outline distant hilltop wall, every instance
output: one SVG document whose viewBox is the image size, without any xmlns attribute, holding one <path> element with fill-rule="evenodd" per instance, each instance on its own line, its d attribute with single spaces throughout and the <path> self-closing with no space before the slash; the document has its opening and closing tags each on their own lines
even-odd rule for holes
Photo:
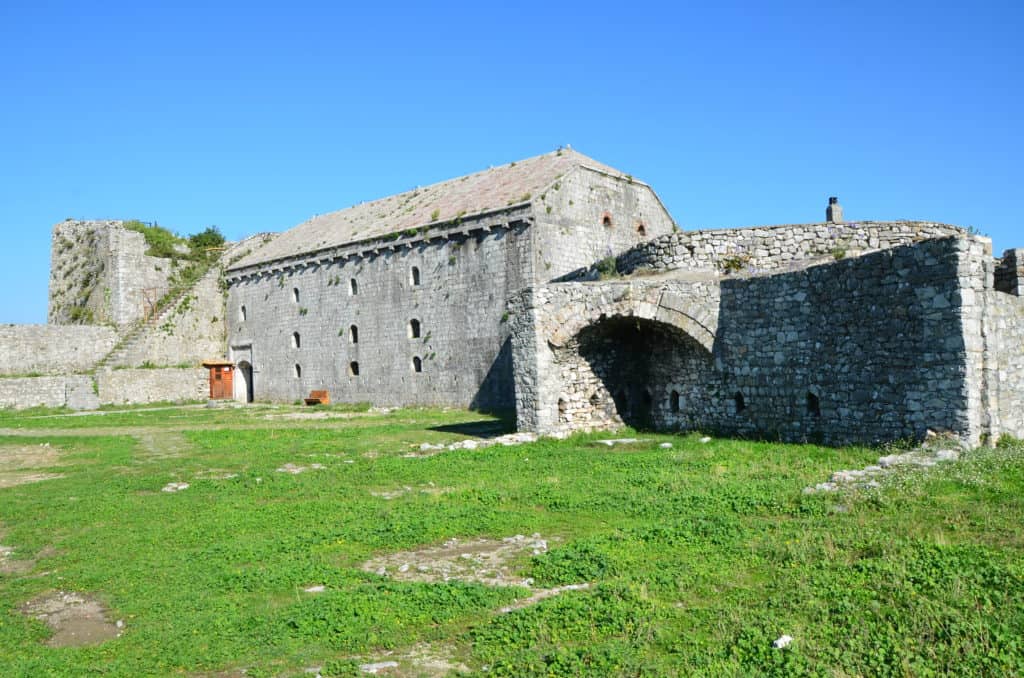
<svg viewBox="0 0 1024 678">
<path fill-rule="evenodd" d="M 124 221 L 93 221 L 67 220 L 54 226 L 52 240 L 48 324 L 111 324 L 124 327 L 144 317 L 158 299 L 168 292 L 172 269 L 170 260 L 146 255 L 147 245 L 143 234 L 123 228 Z"/>
</svg>

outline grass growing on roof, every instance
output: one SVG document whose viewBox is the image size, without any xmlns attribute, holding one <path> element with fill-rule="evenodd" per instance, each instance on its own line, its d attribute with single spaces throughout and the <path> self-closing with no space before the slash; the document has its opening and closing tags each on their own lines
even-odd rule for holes
<svg viewBox="0 0 1024 678">
<path fill-rule="evenodd" d="M 971 453 L 962 463 L 897 477 L 877 491 L 855 495 L 803 495 L 802 490 L 841 468 L 861 467 L 878 457 L 878 450 L 718 440 L 703 445 L 697 436 L 640 435 L 639 443 L 611 448 L 593 443 L 599 434 L 411 458 L 421 443 L 457 442 L 465 432 L 495 433 L 503 426 L 485 415 L 440 410 L 350 411 L 346 408 L 256 407 L 244 408 L 141 408 L 81 416 L 44 412 L 0 413 L 0 449 L 48 443 L 61 454 L 44 469 L 64 477 L 0 489 L 0 544 L 15 548 L 12 558 L 37 560 L 30 572 L 0 574 L 0 675 L 173 675 L 245 669 L 250 676 L 299 676 L 313 665 L 342 675 L 354 665 L 418 643 L 448 643 L 470 669 L 494 675 L 1002 675 L 1024 672 L 1024 571 L 1021 566 L 1024 477 L 1021 445 Z M 404 583 L 359 569 L 372 556 L 474 537 L 500 538 L 534 532 L 549 540 L 550 551 L 519 562 L 519 572 L 544 588 L 590 581 L 592 588 L 568 592 L 506 615 L 497 612 L 529 592 L 462 582 Z M 41 644 L 50 631 L 17 611 L 24 602 L 52 589 L 96 595 L 126 627 L 123 636 L 94 647 L 53 649 Z M 444 492 L 409 492 L 387 499 L 370 492 L 432 484 Z M 796 639 L 785 651 L 771 648 L 771 641 L 785 633 Z M 186 491 L 162 492 L 169 482 L 188 482 Z M 278 472 L 286 463 L 308 467 L 299 474 Z"/>
</svg>

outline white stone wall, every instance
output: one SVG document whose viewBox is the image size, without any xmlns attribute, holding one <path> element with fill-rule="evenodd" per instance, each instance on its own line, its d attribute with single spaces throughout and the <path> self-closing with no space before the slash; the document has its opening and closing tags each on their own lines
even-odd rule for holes
<svg viewBox="0 0 1024 678">
<path fill-rule="evenodd" d="M 163 402 L 179 402 L 205 400 L 209 397 L 208 370 L 203 368 L 160 368 L 158 369 L 118 369 L 97 371 L 96 379 L 99 401 L 103 404 L 124 405 Z"/>
<path fill-rule="evenodd" d="M 96 324 L 109 323 L 124 327 L 144 316 L 148 308 L 169 289 L 168 280 L 172 272 L 170 260 L 145 255 L 147 248 L 143 234 L 122 228 L 122 221 L 88 221 L 68 220 L 54 225 L 52 238 L 48 322 L 52 324 Z"/>
<path fill-rule="evenodd" d="M 324 256 L 301 264 L 262 267 L 262 273 L 229 272 L 228 343 L 231 359 L 252 361 L 255 400 L 292 401 L 306 396 L 312 390 L 329 390 L 333 402 L 369 401 L 379 405 L 446 405 L 495 409 L 512 408 L 511 366 L 504 304 L 509 295 L 530 282 L 531 231 L 526 224 L 502 226 L 491 221 L 483 226 L 470 220 L 449 233 L 382 243 L 380 247 Z M 410 337 L 410 320 L 420 322 L 420 337 Z M 412 285 L 412 267 L 419 269 L 420 285 Z M 351 341 L 352 325 L 358 328 L 358 343 Z M 414 372 L 414 358 L 420 359 L 422 372 Z M 352 362 L 358 363 L 359 375 L 350 374 Z M 350 291 L 353 278 L 358 286 L 356 295 Z"/>
<path fill-rule="evenodd" d="M 89 370 L 114 347 L 117 340 L 116 330 L 106 326 L 26 325 L 0 325 L 0 375 L 53 374 L 64 374 Z"/>
<path fill-rule="evenodd" d="M 651 188 L 644 184 L 581 167 L 567 175 L 533 198 L 537 245 L 534 267 L 539 281 L 551 280 L 610 256 L 617 255 L 643 242 L 672 233 L 676 230 L 671 218 Z"/>
</svg>

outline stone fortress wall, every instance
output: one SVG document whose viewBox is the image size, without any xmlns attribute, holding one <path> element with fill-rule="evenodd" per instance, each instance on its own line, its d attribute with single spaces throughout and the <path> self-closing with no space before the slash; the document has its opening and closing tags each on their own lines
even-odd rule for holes
<svg viewBox="0 0 1024 678">
<path fill-rule="evenodd" d="M 69 219 L 54 226 L 52 237 L 48 324 L 111 324 L 123 328 L 144 317 L 154 303 L 168 291 L 172 270 L 169 260 L 146 255 L 147 246 L 143 234 L 123 228 L 120 221 L 87 221 Z"/>
<path fill-rule="evenodd" d="M 552 433 L 631 425 L 838 443 L 920 439 L 928 429 L 953 431 L 972 444 L 1004 434 L 1019 435 L 1024 427 L 1024 359 L 1020 349 L 1024 335 L 1024 299 L 996 289 L 994 271 L 1012 269 L 1013 251 L 994 261 L 988 241 L 949 226 L 895 222 L 870 224 L 861 246 L 878 250 L 859 256 L 827 252 L 833 233 L 865 228 L 833 229 L 831 224 L 714 233 L 715 249 L 687 248 L 708 239 L 706 233 L 674 234 L 620 255 L 620 268 L 642 274 L 627 279 L 549 284 L 518 294 L 510 303 L 518 417 L 521 427 Z M 772 256 L 771 244 L 758 242 L 765 232 L 819 234 L 810 244 L 795 245 L 807 255 L 774 269 L 764 258 Z M 720 263 L 737 253 L 736 243 L 746 243 L 751 257 L 738 271 Z M 779 250 L 808 238 L 783 237 Z M 1000 287 L 1010 289 L 1011 274 L 1006 273 Z M 571 277 L 593 278 L 591 270 Z"/>
<path fill-rule="evenodd" d="M 95 325 L 0 325 L 0 376 L 31 375 L 55 375 L 88 371 L 113 349 L 118 339 L 118 333 L 114 327 Z"/>
<path fill-rule="evenodd" d="M 564 174 L 538 192 L 524 195 L 517 204 L 417 230 L 228 270 L 229 357 L 252 368 L 253 394 L 259 400 L 293 401 L 315 390 L 328 390 L 334 402 L 368 401 L 381 405 L 445 405 L 509 411 L 515 404 L 505 302 L 516 290 L 560 276 L 598 256 L 628 248 L 647 238 L 672 231 L 672 221 L 651 189 L 643 183 L 590 168 L 582 168 Z"/>
<path fill-rule="evenodd" d="M 75 409 L 91 409 L 101 405 L 191 400 L 206 397 L 205 370 L 198 367 L 202 360 L 224 356 L 226 330 L 222 267 L 216 264 L 199 282 L 158 314 L 153 314 L 155 302 L 168 293 L 173 266 L 171 260 L 145 254 L 147 248 L 143 234 L 123 228 L 121 221 L 63 221 L 53 228 L 49 315 L 49 325 L 0 326 L 0 407 L 66 406 Z M 239 243 L 225 253 L 225 260 L 242 249 L 256 249 L 268 240 L 261 235 Z"/>
</svg>

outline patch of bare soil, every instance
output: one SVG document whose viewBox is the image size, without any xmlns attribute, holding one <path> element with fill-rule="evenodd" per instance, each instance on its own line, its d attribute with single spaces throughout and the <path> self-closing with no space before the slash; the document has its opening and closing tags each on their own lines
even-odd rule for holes
<svg viewBox="0 0 1024 678">
<path fill-rule="evenodd" d="M 439 678 L 457 671 L 461 673 L 469 672 L 470 668 L 455 658 L 455 646 L 441 643 L 434 644 L 422 643 L 405 649 L 390 651 L 376 657 L 355 657 L 359 661 L 363 661 L 359 668 L 363 673 L 392 676 L 398 678 Z"/>
<path fill-rule="evenodd" d="M 308 466 L 299 465 L 289 462 L 276 469 L 277 472 L 295 475 L 311 470 L 321 470 L 325 468 L 324 464 L 313 463 Z"/>
<path fill-rule="evenodd" d="M 392 500 L 406 494 L 413 493 L 426 494 L 434 496 L 438 496 L 452 491 L 451 487 L 438 487 L 431 482 L 416 488 L 405 486 L 391 489 L 381 490 L 371 490 L 370 495 L 388 500 Z"/>
<path fill-rule="evenodd" d="M 36 445 L 4 446 L 0 448 L 0 489 L 63 477 L 63 474 L 37 471 L 36 469 L 52 467 L 58 465 L 61 450 L 47 442 Z"/>
<path fill-rule="evenodd" d="M 21 608 L 22 613 L 40 620 L 47 624 L 54 632 L 52 637 L 45 642 L 49 647 L 73 647 L 96 645 L 121 635 L 123 622 L 112 623 L 108 619 L 105 607 L 97 600 L 87 595 L 73 592 L 57 591 L 40 596 L 27 602 Z"/>
<path fill-rule="evenodd" d="M 429 582 L 442 582 L 452 580 L 470 581 L 495 586 L 529 586 L 533 582 L 516 576 L 511 567 L 512 563 L 525 557 L 542 553 L 547 550 L 547 543 L 538 533 L 528 537 L 518 535 L 498 540 L 483 538 L 468 540 L 450 539 L 440 546 L 428 547 L 417 550 L 386 554 L 363 563 L 362 570 L 404 581 Z"/>
<path fill-rule="evenodd" d="M 292 412 L 276 414 L 265 414 L 264 418 L 270 420 L 314 420 L 337 419 L 345 419 L 368 416 L 369 413 L 363 412 L 343 412 L 315 411 L 313 412 Z"/>
</svg>

